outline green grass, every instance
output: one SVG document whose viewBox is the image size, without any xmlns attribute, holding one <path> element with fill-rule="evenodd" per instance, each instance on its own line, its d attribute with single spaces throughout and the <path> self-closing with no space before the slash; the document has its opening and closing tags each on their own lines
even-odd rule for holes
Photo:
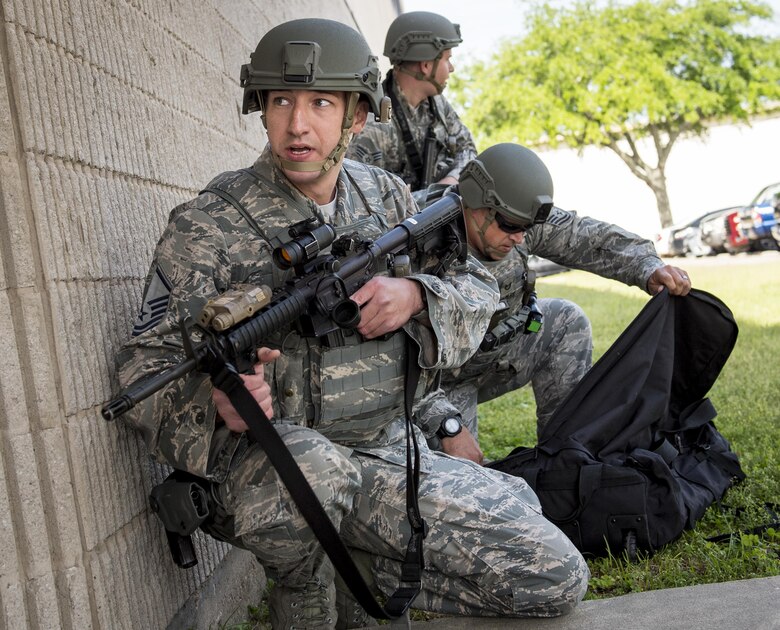
<svg viewBox="0 0 780 630">
<path fill-rule="evenodd" d="M 769 521 L 764 503 L 780 504 L 780 383 L 778 376 L 780 353 L 780 257 L 770 253 L 743 259 L 745 264 L 734 264 L 738 260 L 724 255 L 703 261 L 682 260 L 675 263 L 689 271 L 695 287 L 716 295 L 730 307 L 740 328 L 737 345 L 709 395 L 719 413 L 715 423 L 738 454 L 748 478 L 728 492 L 721 508 L 711 507 L 695 529 L 655 554 L 634 563 L 615 557 L 588 560 L 593 575 L 587 598 L 607 597 L 633 592 L 747 578 L 780 575 L 780 533 L 771 530 L 761 535 L 735 535 L 730 543 L 708 543 L 706 538 L 720 533 L 745 530 Z M 643 292 L 584 272 L 568 272 L 538 280 L 538 295 L 570 299 L 580 305 L 590 317 L 594 333 L 594 361 L 603 354 L 649 299 Z M 535 408 L 530 387 L 480 405 L 480 442 L 487 458 L 501 458 L 517 445 L 532 446 L 535 442 Z"/>
</svg>

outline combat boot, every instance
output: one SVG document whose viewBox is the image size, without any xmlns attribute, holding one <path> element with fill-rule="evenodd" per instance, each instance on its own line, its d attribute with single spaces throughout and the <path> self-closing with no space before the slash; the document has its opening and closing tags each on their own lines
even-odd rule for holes
<svg viewBox="0 0 780 630">
<path fill-rule="evenodd" d="M 336 630 L 345 630 L 359 628 L 363 628 L 377 625 L 377 621 L 367 613 L 354 597 L 347 587 L 337 580 L 336 587 L 336 599 L 338 615 L 338 620 L 336 626 Z"/>
<path fill-rule="evenodd" d="M 332 579 L 326 580 L 321 576 L 316 576 L 301 588 L 289 588 L 277 584 L 271 591 L 269 598 L 270 617 L 273 630 L 324 629 L 332 630 L 335 626 L 337 617 L 336 608 L 335 586 Z"/>
<path fill-rule="evenodd" d="M 338 617 L 336 630 L 345 630 L 378 625 L 376 619 L 370 616 L 357 601 L 341 576 L 336 572 L 335 580 Z M 374 581 L 372 575 L 370 554 L 357 549 L 350 549 L 350 555 L 372 591 L 376 592 Z"/>
</svg>

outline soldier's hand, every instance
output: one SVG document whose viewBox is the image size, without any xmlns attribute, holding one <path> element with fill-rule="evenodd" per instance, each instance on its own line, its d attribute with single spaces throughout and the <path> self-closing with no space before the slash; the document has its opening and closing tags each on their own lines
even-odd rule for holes
<svg viewBox="0 0 780 630">
<path fill-rule="evenodd" d="M 424 307 L 423 288 L 418 282 L 405 278 L 393 278 L 381 276 L 376 276 L 354 293 L 351 297 L 361 308 L 361 319 L 357 330 L 365 337 L 369 339 L 378 337 L 398 329 L 407 323 L 411 317 L 422 311 Z"/>
<path fill-rule="evenodd" d="M 476 440 L 466 427 L 463 427 L 460 433 L 454 437 L 444 438 L 441 439 L 441 445 L 442 451 L 449 455 L 471 460 L 478 464 L 482 464 L 484 456 Z"/>
<path fill-rule="evenodd" d="M 270 387 L 264 377 L 264 365 L 270 363 L 280 356 L 280 351 L 263 347 L 257 350 L 258 361 L 254 367 L 254 374 L 246 375 L 240 375 L 247 389 L 269 419 L 273 416 L 273 403 Z M 220 390 L 214 389 L 212 393 L 212 398 L 216 407 L 218 415 L 230 430 L 237 433 L 242 433 L 248 430 L 247 425 L 233 406 L 226 394 Z"/>
<path fill-rule="evenodd" d="M 676 295 L 683 296 L 689 294 L 691 287 L 691 281 L 686 271 L 677 267 L 669 265 L 664 265 L 653 272 L 649 278 L 647 284 L 648 292 L 654 295 L 666 287 L 669 291 L 671 295 Z"/>
</svg>

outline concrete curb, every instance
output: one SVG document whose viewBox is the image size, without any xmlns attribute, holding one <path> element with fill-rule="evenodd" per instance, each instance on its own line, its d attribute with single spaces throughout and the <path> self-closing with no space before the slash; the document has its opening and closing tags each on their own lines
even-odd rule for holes
<svg viewBox="0 0 780 630">
<path fill-rule="evenodd" d="M 424 623 L 425 629 L 444 628 L 451 630 L 494 630 L 512 628 L 523 630 L 684 630 L 712 628 L 735 630 L 780 630 L 780 576 L 643 592 L 608 599 L 584 601 L 569 616 L 547 619 L 522 619 L 461 617 L 438 618 Z"/>
</svg>

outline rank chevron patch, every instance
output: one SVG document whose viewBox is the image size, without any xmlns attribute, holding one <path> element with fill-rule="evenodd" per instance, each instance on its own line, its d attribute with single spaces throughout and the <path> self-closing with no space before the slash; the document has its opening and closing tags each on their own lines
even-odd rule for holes
<svg viewBox="0 0 780 630">
<path fill-rule="evenodd" d="M 171 284 L 161 268 L 157 266 L 153 277 L 148 287 L 139 313 L 133 328 L 132 335 L 134 337 L 139 335 L 156 326 L 163 318 L 167 310 L 169 304 L 171 291 Z"/>
</svg>

